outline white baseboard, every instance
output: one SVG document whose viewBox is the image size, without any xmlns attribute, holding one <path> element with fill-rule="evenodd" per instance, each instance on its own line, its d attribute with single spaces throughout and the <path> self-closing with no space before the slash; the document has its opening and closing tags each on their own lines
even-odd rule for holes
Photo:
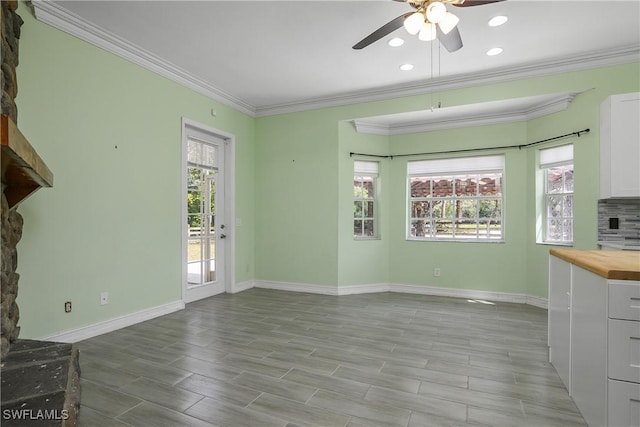
<svg viewBox="0 0 640 427">
<path fill-rule="evenodd" d="M 525 303 L 530 305 L 544 309 L 548 309 L 548 299 L 546 298 L 535 296 L 527 295 L 527 299 Z"/>
<path fill-rule="evenodd" d="M 287 291 L 309 293 L 327 295 L 338 295 L 338 288 L 334 286 L 321 285 L 304 283 L 283 282 L 259 280 L 255 282 L 254 287 L 258 288 L 278 290 Z"/>
<path fill-rule="evenodd" d="M 342 286 L 338 287 L 334 286 L 304 283 L 265 281 L 255 281 L 255 287 L 259 288 L 298 292 L 338 296 L 343 295 L 389 292 L 389 284 L 371 284 Z"/>
<path fill-rule="evenodd" d="M 281 282 L 273 281 L 254 280 L 234 284 L 231 293 L 237 293 L 253 288 L 259 288 L 337 296 L 370 293 L 392 292 L 424 295 L 445 296 L 487 301 L 495 301 L 527 304 L 545 309 L 549 308 L 547 298 L 528 295 L 464 289 L 445 288 L 417 285 L 386 283 L 342 286 L 340 287 L 303 283 Z M 185 308 L 184 301 L 175 301 L 160 306 L 154 307 L 82 327 L 53 334 L 39 338 L 46 341 L 54 341 L 72 343 L 87 339 L 177 311 Z"/>
<path fill-rule="evenodd" d="M 73 343 L 94 337 L 161 316 L 184 309 L 185 305 L 183 301 L 173 301 L 173 302 L 117 317 L 82 327 L 57 333 L 39 338 L 40 340 Z"/>
<path fill-rule="evenodd" d="M 343 286 L 335 287 L 305 283 L 300 283 L 269 281 L 254 281 L 254 287 L 259 288 L 329 295 L 345 295 L 369 293 L 390 292 L 452 297 L 478 300 L 504 302 L 527 304 L 546 309 L 548 305 L 547 299 L 530 295 L 499 292 L 464 289 L 434 287 L 430 286 L 388 283 Z"/>
<path fill-rule="evenodd" d="M 247 281 L 233 284 L 232 288 L 230 293 L 234 294 L 240 292 L 256 287 L 256 282 L 253 280 L 249 280 L 251 281 Z"/>
<path fill-rule="evenodd" d="M 356 294 L 373 293 L 390 292 L 390 285 L 386 283 L 380 283 L 378 284 L 354 285 L 345 286 L 337 287 L 337 295 L 349 295 Z"/>
<path fill-rule="evenodd" d="M 391 284 L 390 288 L 391 292 L 411 293 L 416 294 L 462 298 L 477 300 L 517 303 L 525 303 L 527 295 L 487 291 L 464 289 L 435 287 L 418 285 L 396 284 Z"/>
</svg>

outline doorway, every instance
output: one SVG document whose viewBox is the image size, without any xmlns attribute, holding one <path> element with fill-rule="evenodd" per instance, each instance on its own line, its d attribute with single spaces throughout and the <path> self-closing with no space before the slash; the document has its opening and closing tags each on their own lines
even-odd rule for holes
<svg viewBox="0 0 640 427">
<path fill-rule="evenodd" d="M 228 151 L 232 148 L 232 137 L 206 126 L 183 120 L 183 196 L 182 201 L 183 223 L 183 301 L 190 302 L 222 293 L 230 289 L 229 264 L 233 236 L 230 235 L 227 220 L 230 210 L 229 184 L 227 178 Z"/>
</svg>

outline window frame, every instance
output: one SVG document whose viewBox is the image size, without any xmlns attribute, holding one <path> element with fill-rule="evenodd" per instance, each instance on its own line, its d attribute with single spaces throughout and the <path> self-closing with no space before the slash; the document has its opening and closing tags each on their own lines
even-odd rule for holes
<svg viewBox="0 0 640 427">
<path fill-rule="evenodd" d="M 505 243 L 505 154 L 471 157 L 463 157 L 416 161 L 424 164 L 423 168 L 428 168 L 432 165 L 434 170 L 412 173 L 411 161 L 407 165 L 407 189 L 406 240 L 411 241 L 484 243 Z M 474 219 L 476 233 L 474 238 L 467 234 L 456 236 L 456 224 L 460 224 L 460 220 L 466 218 L 456 216 L 455 207 L 450 218 L 452 230 L 450 235 L 437 235 L 437 226 L 430 236 L 413 236 L 412 227 L 414 221 L 423 219 L 428 224 L 429 229 L 434 230 L 433 207 L 427 217 L 412 217 L 412 207 L 414 202 L 437 201 L 450 201 L 454 203 L 458 201 L 462 202 L 471 200 L 475 202 L 475 216 L 466 220 Z M 482 237 L 482 219 L 490 220 L 486 227 L 489 231 L 492 217 L 480 217 L 480 202 L 484 200 L 494 200 L 499 201 L 499 212 L 500 234 L 498 238 Z M 481 195 L 480 190 L 480 178 L 484 176 L 496 175 L 496 180 L 500 179 L 499 188 L 499 194 L 489 195 Z M 429 196 L 423 197 L 412 197 L 412 190 L 411 183 L 414 178 L 431 178 Z M 450 196 L 433 197 L 433 178 L 450 178 L 452 182 L 451 192 Z M 476 190 L 474 195 L 464 195 L 456 194 L 456 182 L 468 181 L 474 174 L 476 179 Z M 420 165 L 413 169 L 421 169 Z M 480 166 L 473 167 L 474 163 Z"/>
<path fill-rule="evenodd" d="M 379 224 L 378 211 L 379 213 L 378 180 L 379 162 L 354 160 L 353 185 L 353 213 L 352 220 L 354 240 L 375 240 L 379 239 Z M 372 189 L 371 194 L 366 197 L 359 197 L 356 193 L 356 182 L 360 182 L 360 188 L 364 188 L 364 182 L 371 182 Z M 365 221 L 372 221 L 373 235 L 365 235 Z M 370 216 L 365 216 L 364 203 L 372 203 L 372 212 Z M 362 234 L 356 235 L 356 221 L 362 222 Z M 357 203 L 362 203 L 361 216 L 357 217 L 355 208 Z"/>
<path fill-rule="evenodd" d="M 539 243 L 552 245 L 567 246 L 572 246 L 574 243 L 575 218 L 574 199 L 575 171 L 573 149 L 573 144 L 566 144 L 559 146 L 540 150 L 539 155 L 539 169 L 541 170 L 543 179 L 542 196 L 540 203 L 542 214 L 542 225 L 541 240 Z M 549 174 L 551 169 L 557 169 L 561 167 L 561 174 L 562 180 L 561 191 L 551 193 L 549 190 Z M 553 219 L 560 221 L 563 225 L 562 239 L 558 240 L 550 239 L 550 221 Z M 552 197 L 559 197 L 562 199 L 561 212 L 559 217 L 554 218 L 549 218 L 550 201 Z M 571 167 L 572 186 L 570 191 L 567 190 L 566 179 L 566 168 Z M 565 239 L 564 223 L 569 220 L 571 225 L 571 229 L 570 233 L 571 239 Z M 566 197 L 570 198 L 571 211 L 569 215 L 565 215 Z"/>
</svg>

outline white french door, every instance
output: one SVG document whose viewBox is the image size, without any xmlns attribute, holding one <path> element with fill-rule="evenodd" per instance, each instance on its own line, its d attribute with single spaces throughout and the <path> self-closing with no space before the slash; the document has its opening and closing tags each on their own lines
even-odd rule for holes
<svg viewBox="0 0 640 427">
<path fill-rule="evenodd" d="M 185 154 L 184 177 L 185 188 L 183 202 L 184 235 L 183 262 L 185 273 L 183 277 L 183 301 L 190 302 L 225 292 L 226 288 L 225 283 L 227 229 L 225 222 L 226 210 L 225 187 L 225 150 L 227 143 L 227 138 L 187 124 L 183 128 L 183 137 Z"/>
</svg>

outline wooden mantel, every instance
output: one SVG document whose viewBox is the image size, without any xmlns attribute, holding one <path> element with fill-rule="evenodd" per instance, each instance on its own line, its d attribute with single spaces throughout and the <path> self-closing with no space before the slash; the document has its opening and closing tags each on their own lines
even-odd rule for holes
<svg viewBox="0 0 640 427">
<path fill-rule="evenodd" d="M 13 208 L 41 187 L 53 187 L 53 175 L 42 159 L 38 155 L 35 150 L 18 129 L 15 123 L 7 115 L 0 115 L 1 166 L 2 183 L 9 207 Z"/>
</svg>

